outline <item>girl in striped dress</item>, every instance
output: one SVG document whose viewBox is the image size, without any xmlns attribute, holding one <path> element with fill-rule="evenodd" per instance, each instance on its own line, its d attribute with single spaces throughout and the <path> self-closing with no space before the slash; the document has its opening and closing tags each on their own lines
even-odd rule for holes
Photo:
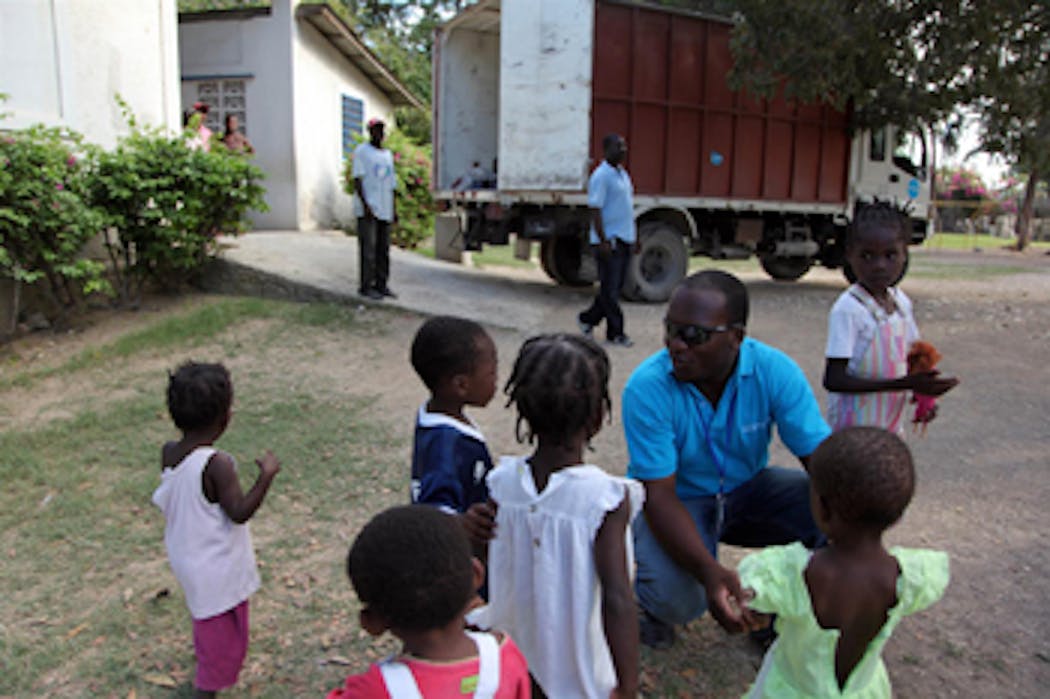
<svg viewBox="0 0 1050 699">
<path fill-rule="evenodd" d="M 931 396 L 941 395 L 959 383 L 956 378 L 940 376 L 937 370 L 908 374 L 907 353 L 912 343 L 920 338 L 913 316 L 911 300 L 896 285 L 905 270 L 909 229 L 902 214 L 887 202 L 876 201 L 860 208 L 849 231 L 846 243 L 846 259 L 856 276 L 856 282 L 840 295 L 830 311 L 824 386 L 829 392 L 828 420 L 833 430 L 856 425 L 877 426 L 899 434 L 902 430 L 902 414 L 910 392 Z"/>
</svg>

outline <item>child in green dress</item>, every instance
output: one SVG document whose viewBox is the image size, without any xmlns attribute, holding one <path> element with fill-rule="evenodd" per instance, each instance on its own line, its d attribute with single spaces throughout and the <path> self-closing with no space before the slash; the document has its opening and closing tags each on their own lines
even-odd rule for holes
<svg viewBox="0 0 1050 699">
<path fill-rule="evenodd" d="M 886 550 L 882 540 L 883 532 L 899 520 L 914 493 L 915 471 L 909 449 L 897 435 L 877 427 L 850 427 L 833 434 L 816 449 L 809 462 L 811 506 L 816 523 L 828 537 L 828 545 L 811 553 L 800 544 L 769 547 L 742 560 L 739 570 L 742 585 L 754 594 L 747 607 L 754 613 L 775 613 L 778 639 L 770 648 L 748 697 L 823 697 L 890 698 L 890 681 L 881 657 L 883 647 L 902 618 L 932 605 L 944 594 L 949 578 L 947 553 L 895 547 Z"/>
</svg>

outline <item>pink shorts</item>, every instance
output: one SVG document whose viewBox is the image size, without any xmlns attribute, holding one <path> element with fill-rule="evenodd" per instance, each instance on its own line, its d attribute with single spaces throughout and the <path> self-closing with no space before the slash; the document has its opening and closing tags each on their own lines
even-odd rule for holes
<svg viewBox="0 0 1050 699">
<path fill-rule="evenodd" d="M 193 637 L 197 663 L 195 686 L 202 691 L 216 691 L 235 685 L 247 651 L 249 632 L 249 608 L 248 599 L 231 609 L 210 618 L 193 620 Z"/>
</svg>

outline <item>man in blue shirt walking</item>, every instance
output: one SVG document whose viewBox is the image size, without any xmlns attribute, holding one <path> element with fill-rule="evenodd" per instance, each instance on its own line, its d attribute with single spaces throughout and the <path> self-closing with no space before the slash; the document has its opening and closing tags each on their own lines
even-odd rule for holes
<svg viewBox="0 0 1050 699">
<path fill-rule="evenodd" d="M 622 399 L 623 422 L 630 460 L 628 475 L 641 481 L 647 490 L 643 516 L 635 519 L 636 593 L 641 610 L 640 629 L 643 643 L 661 649 L 673 644 L 674 628 L 708 611 L 729 632 L 744 630 L 745 622 L 740 612 L 745 602 L 738 575 L 717 561 L 717 542 L 754 547 L 801 541 L 811 548 L 824 540 L 810 513 L 808 474 L 802 470 L 768 465 L 768 451 L 774 425 L 781 440 L 805 467 L 810 454 L 830 433 L 811 389 L 799 366 L 782 351 L 745 336 L 749 302 L 746 288 L 735 276 L 716 270 L 704 270 L 685 279 L 673 292 L 665 318 L 665 348 L 643 361 L 627 380 Z"/>
<path fill-rule="evenodd" d="M 622 165 L 628 149 L 625 140 L 619 134 L 609 134 L 603 140 L 604 161 L 592 172 L 588 186 L 588 204 L 591 215 L 590 242 L 595 251 L 600 285 L 600 289 L 591 306 L 578 315 L 578 324 L 584 334 L 590 335 L 594 327 L 604 319 L 606 323 L 606 336 L 610 344 L 628 347 L 633 344 L 624 331 L 624 321 L 619 302 L 620 293 L 632 251 L 637 243 L 633 207 L 633 187 L 630 177 Z"/>
</svg>

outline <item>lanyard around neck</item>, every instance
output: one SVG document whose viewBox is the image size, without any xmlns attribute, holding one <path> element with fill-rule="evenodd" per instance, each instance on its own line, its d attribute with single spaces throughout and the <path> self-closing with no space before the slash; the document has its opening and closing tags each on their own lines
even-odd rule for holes
<svg viewBox="0 0 1050 699">
<path fill-rule="evenodd" d="M 701 406 L 697 405 L 698 416 L 704 429 L 706 446 L 718 474 L 719 481 L 718 496 L 724 495 L 725 481 L 727 473 L 727 469 L 721 454 L 714 443 L 713 430 L 713 425 L 719 404 L 711 405 L 712 413 L 710 421 L 705 420 Z M 725 428 L 728 434 L 732 427 L 738 390 L 736 382 L 733 382 L 726 419 Z M 725 388 L 719 402 L 725 397 Z M 726 390 L 731 387 L 727 383 Z"/>
</svg>

